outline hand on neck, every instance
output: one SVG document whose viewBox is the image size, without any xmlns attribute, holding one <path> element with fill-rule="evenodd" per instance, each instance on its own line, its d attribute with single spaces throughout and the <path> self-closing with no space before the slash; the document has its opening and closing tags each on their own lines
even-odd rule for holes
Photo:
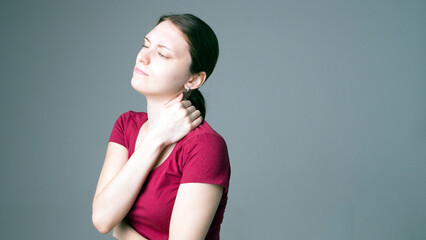
<svg viewBox="0 0 426 240">
<path fill-rule="evenodd" d="M 177 97 L 180 93 L 180 92 L 176 94 L 171 96 L 161 97 L 156 96 L 156 97 L 147 96 L 146 99 L 147 103 L 147 107 L 148 121 L 147 119 L 148 126 L 148 130 L 152 129 L 152 127 L 156 125 L 155 124 L 158 118 L 159 114 L 167 104 Z"/>
</svg>

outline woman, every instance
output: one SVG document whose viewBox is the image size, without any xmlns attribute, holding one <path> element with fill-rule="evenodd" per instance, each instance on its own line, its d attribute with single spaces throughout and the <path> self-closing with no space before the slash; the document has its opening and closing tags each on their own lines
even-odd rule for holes
<svg viewBox="0 0 426 240">
<path fill-rule="evenodd" d="M 204 99 L 198 89 L 211 74 L 215 66 L 219 52 L 217 39 L 212 29 L 200 19 L 189 14 L 162 16 L 156 26 L 145 38 L 145 42 L 137 57 L 131 84 L 134 89 L 144 95 L 147 100 L 147 113 L 129 111 L 121 115 L 115 123 L 109 141 L 104 164 L 99 179 L 93 202 L 92 221 L 100 233 L 114 232 L 114 237 L 121 239 L 219 239 L 220 226 L 226 206 L 230 174 L 230 167 L 226 144 L 222 137 L 212 129 L 204 119 L 205 115 Z"/>
</svg>

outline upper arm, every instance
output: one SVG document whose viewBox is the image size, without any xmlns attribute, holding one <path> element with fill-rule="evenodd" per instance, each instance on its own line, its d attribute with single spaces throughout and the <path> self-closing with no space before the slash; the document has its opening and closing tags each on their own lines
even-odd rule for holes
<svg viewBox="0 0 426 240">
<path fill-rule="evenodd" d="M 170 225 L 169 239 L 204 239 L 209 229 L 218 207 L 223 193 L 223 187 L 215 184 L 201 183 L 185 183 L 180 185 L 176 198 L 172 213 Z"/>
<path fill-rule="evenodd" d="M 124 166 L 128 159 L 128 152 L 127 148 L 117 143 L 113 142 L 109 142 L 108 145 L 106 155 L 104 162 L 98 182 L 95 194 L 95 198 L 109 182 L 120 170 Z"/>
</svg>

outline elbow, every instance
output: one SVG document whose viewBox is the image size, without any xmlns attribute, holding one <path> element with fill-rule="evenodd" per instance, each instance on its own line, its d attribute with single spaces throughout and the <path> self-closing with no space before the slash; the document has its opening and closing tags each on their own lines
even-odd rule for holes
<svg viewBox="0 0 426 240">
<path fill-rule="evenodd" d="M 112 225 L 105 220 L 108 219 L 94 212 L 92 214 L 92 222 L 93 224 L 97 230 L 99 232 L 103 234 L 108 234 L 113 228 L 113 226 L 110 226 Z"/>
</svg>

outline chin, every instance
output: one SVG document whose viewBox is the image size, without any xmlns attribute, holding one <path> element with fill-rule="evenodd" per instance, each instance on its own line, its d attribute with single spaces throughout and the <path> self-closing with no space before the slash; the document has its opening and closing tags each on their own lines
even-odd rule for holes
<svg viewBox="0 0 426 240">
<path fill-rule="evenodd" d="M 133 88 L 134 89 L 138 92 L 144 95 L 146 94 L 146 86 L 144 86 L 145 84 L 141 81 L 142 80 L 134 77 L 131 80 L 131 85 Z"/>
<path fill-rule="evenodd" d="M 156 91 L 154 87 L 154 90 L 152 87 L 154 86 L 151 86 L 145 82 L 138 78 L 132 78 L 131 83 L 132 88 L 138 92 L 146 97 L 152 96 L 156 96 L 161 95 L 161 93 Z"/>
</svg>

